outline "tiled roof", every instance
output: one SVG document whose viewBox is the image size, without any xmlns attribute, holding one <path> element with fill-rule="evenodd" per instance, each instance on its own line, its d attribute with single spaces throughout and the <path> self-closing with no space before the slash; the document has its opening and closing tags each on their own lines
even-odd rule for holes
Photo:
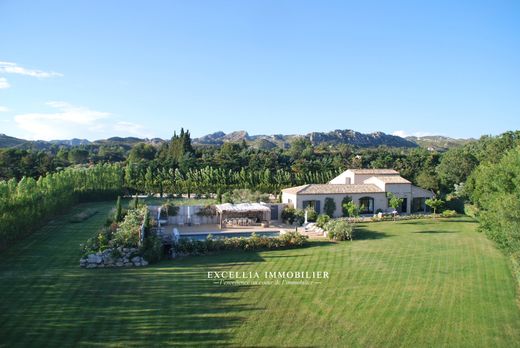
<svg viewBox="0 0 520 348">
<path fill-rule="evenodd" d="M 410 184 L 411 182 L 404 178 L 400 176 L 396 175 L 391 175 L 387 176 L 375 176 L 375 178 L 385 183 L 392 184 Z"/>
<path fill-rule="evenodd" d="M 356 174 L 360 174 L 375 175 L 399 175 L 399 172 L 396 171 L 392 169 L 350 169 L 350 171 Z"/>
<path fill-rule="evenodd" d="M 291 194 L 338 194 L 361 193 L 370 193 L 385 192 L 374 184 L 309 184 L 301 186 L 284 189 L 283 192 Z"/>
</svg>

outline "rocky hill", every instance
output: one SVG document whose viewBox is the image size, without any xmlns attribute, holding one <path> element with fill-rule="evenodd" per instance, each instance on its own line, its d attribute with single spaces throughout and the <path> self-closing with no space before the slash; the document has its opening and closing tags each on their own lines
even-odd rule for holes
<svg viewBox="0 0 520 348">
<path fill-rule="evenodd" d="M 339 144 L 348 144 L 353 146 L 366 148 L 369 147 L 386 146 L 393 147 L 418 147 L 416 143 L 400 137 L 380 132 L 366 134 L 350 130 L 337 130 L 329 132 L 314 132 L 303 135 L 283 135 L 279 134 L 273 135 L 250 135 L 245 131 L 237 131 L 227 134 L 223 132 L 217 132 L 192 140 L 195 145 L 220 145 L 227 141 L 236 142 L 245 141 L 251 145 L 263 148 L 282 147 L 287 147 L 297 137 L 303 137 L 309 139 L 313 145 L 326 144 L 336 145 Z"/>
<path fill-rule="evenodd" d="M 465 139 L 459 139 L 442 136 L 426 136 L 420 137 L 410 136 L 405 138 L 415 143 L 422 147 L 437 151 L 445 151 L 453 147 L 463 146 L 464 144 L 478 140 L 473 138 Z"/>
<path fill-rule="evenodd" d="M 284 135 L 280 134 L 268 135 L 250 135 L 244 130 L 232 132 L 227 134 L 221 131 L 193 139 L 193 145 L 198 146 L 219 146 L 227 142 L 240 142 L 244 141 L 251 146 L 267 150 L 278 147 L 287 148 L 297 138 L 307 138 L 313 145 L 328 144 L 333 145 L 346 144 L 362 148 L 366 148 L 382 146 L 411 148 L 420 146 L 431 150 L 444 151 L 452 147 L 460 146 L 475 139 L 457 139 L 441 136 L 408 137 L 404 138 L 380 132 L 366 134 L 350 130 L 336 130 L 328 132 L 313 132 L 302 135 Z M 101 146 L 99 145 L 120 146 L 128 150 L 137 143 L 144 142 L 158 146 L 167 140 L 158 138 L 148 139 L 133 137 L 114 137 L 92 141 L 84 139 L 79 139 L 43 141 L 31 141 L 0 134 L 0 148 L 39 149 L 37 150 L 47 149 L 53 146 L 65 146 L 70 147 L 84 145 Z"/>
</svg>

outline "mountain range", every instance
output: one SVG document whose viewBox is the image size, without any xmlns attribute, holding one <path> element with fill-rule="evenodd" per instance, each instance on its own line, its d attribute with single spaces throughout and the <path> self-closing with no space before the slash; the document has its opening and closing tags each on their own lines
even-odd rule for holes
<svg viewBox="0 0 520 348">
<path fill-rule="evenodd" d="M 351 130 L 336 130 L 328 132 L 313 132 L 302 135 L 295 134 L 291 135 L 276 134 L 272 135 L 250 135 L 245 131 L 236 131 L 227 134 L 221 131 L 209 134 L 192 140 L 194 146 L 219 146 L 227 142 L 240 142 L 244 141 L 250 145 L 258 148 L 269 149 L 277 147 L 286 148 L 296 139 L 307 139 L 314 145 L 331 145 L 346 144 L 362 148 L 368 148 L 381 146 L 410 148 L 417 147 L 424 147 L 433 150 L 443 151 L 451 147 L 460 146 L 476 139 L 457 139 L 441 136 L 407 137 L 405 138 L 380 132 L 368 133 L 362 133 Z M 47 149 L 53 146 L 63 146 L 70 147 L 84 145 L 117 145 L 129 148 L 137 143 L 144 142 L 159 145 L 167 140 L 156 138 L 151 139 L 132 137 L 114 137 L 98 140 L 92 142 L 86 139 L 73 139 L 45 141 L 41 140 L 31 141 L 0 134 L 0 148 L 22 148 Z"/>
</svg>

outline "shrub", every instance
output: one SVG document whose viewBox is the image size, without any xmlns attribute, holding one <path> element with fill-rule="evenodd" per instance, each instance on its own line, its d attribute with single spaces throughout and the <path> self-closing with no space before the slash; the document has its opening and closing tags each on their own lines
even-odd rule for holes
<svg viewBox="0 0 520 348">
<path fill-rule="evenodd" d="M 351 240 L 352 236 L 353 229 L 352 224 L 345 220 L 336 219 L 329 221 L 325 226 L 326 231 L 327 229 L 329 239 L 338 241 Z"/>
<path fill-rule="evenodd" d="M 113 238 L 111 241 L 111 247 L 137 247 L 139 244 L 139 236 L 142 223 L 143 224 L 148 207 L 144 206 L 138 209 L 129 210 L 123 221 L 119 225 L 117 231 L 113 234 Z"/>
<path fill-rule="evenodd" d="M 395 212 L 402 204 L 404 200 L 403 198 L 398 197 L 392 193 L 390 192 L 387 193 L 387 198 L 389 199 L 388 203 L 390 207 L 392 207 Z"/>
<path fill-rule="evenodd" d="M 168 216 L 172 216 L 172 217 L 177 215 L 179 210 L 179 207 L 174 204 L 173 202 L 169 201 L 167 202 L 161 206 L 161 214 L 164 210 Z"/>
<path fill-rule="evenodd" d="M 217 214 L 216 207 L 213 205 L 208 205 L 201 208 L 200 209 L 196 214 L 196 215 L 201 216 L 216 216 Z"/>
<path fill-rule="evenodd" d="M 457 215 L 457 212 L 454 210 L 444 210 L 441 214 L 442 217 L 453 217 Z"/>
<path fill-rule="evenodd" d="M 187 255 L 192 255 L 205 254 L 209 252 L 215 252 L 223 250 L 240 250 L 247 251 L 299 247 L 303 246 L 307 243 L 308 237 L 294 231 L 282 234 L 278 237 L 264 237 L 254 234 L 249 238 L 238 237 L 226 238 L 219 238 L 215 239 L 212 235 L 208 235 L 204 241 L 182 238 L 176 243 L 172 247 L 175 252 Z"/>
<path fill-rule="evenodd" d="M 354 202 L 350 201 L 343 205 L 343 209 L 348 213 L 345 216 L 351 217 L 355 217 L 359 216 L 360 212 L 360 207 L 357 206 Z"/>
<path fill-rule="evenodd" d="M 330 217 L 328 215 L 324 214 L 320 214 L 317 219 L 316 224 L 319 228 L 324 228 L 325 224 L 330 221 Z"/>
<path fill-rule="evenodd" d="M 464 200 L 461 199 L 452 195 L 449 195 L 446 197 L 445 208 L 449 210 L 453 210 L 460 214 L 464 213 Z"/>
<path fill-rule="evenodd" d="M 348 205 L 346 205 L 350 202 L 352 202 L 352 197 L 348 196 L 345 196 L 342 200 L 341 204 L 343 217 L 347 217 L 349 216 Z"/>
<path fill-rule="evenodd" d="M 307 221 L 310 222 L 315 222 L 317 219 L 318 215 L 314 209 L 310 207 L 309 207 L 305 209 L 304 213 L 307 212 Z"/>
<path fill-rule="evenodd" d="M 334 213 L 336 209 L 336 204 L 333 198 L 330 197 L 326 197 L 325 199 L 324 206 L 324 213 L 330 217 L 333 217 Z"/>
<path fill-rule="evenodd" d="M 283 222 L 288 223 L 292 225 L 294 223 L 296 216 L 296 209 L 291 207 L 286 207 L 282 210 L 281 215 L 281 217 Z"/>
<path fill-rule="evenodd" d="M 151 234 L 146 237 L 140 250 L 140 253 L 143 257 L 146 260 L 150 263 L 152 263 L 160 261 L 163 255 L 163 247 L 161 239 L 154 234 Z"/>
<path fill-rule="evenodd" d="M 464 206 L 464 214 L 473 218 L 477 218 L 478 216 L 479 210 L 475 205 L 468 203 L 467 202 Z"/>
<path fill-rule="evenodd" d="M 123 217 L 122 205 L 121 200 L 121 196 L 118 196 L 116 204 L 116 208 L 115 217 L 114 217 L 116 222 L 118 222 L 122 221 Z"/>
</svg>

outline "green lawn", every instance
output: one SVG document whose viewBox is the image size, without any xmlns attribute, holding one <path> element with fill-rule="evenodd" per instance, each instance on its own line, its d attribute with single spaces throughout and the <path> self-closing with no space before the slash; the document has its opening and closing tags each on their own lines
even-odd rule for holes
<svg viewBox="0 0 520 348">
<path fill-rule="evenodd" d="M 362 227 L 366 239 L 339 243 L 318 241 L 303 249 L 212 255 L 165 262 L 146 268 L 85 270 L 78 267 L 78 245 L 98 230 L 112 204 L 83 204 L 66 216 L 56 219 L 27 239 L 0 255 L 0 346 L 62 347 L 71 346 L 225 346 L 386 346 L 432 346 L 511 347 L 520 345 L 520 312 L 516 302 L 515 284 L 505 257 L 481 234 L 475 232 L 475 223 L 462 219 L 443 221 L 424 220 L 367 224 Z M 215 285 L 205 277 L 208 270 L 265 271 L 313 270 L 330 272 L 330 278 L 317 285 L 287 285 L 227 286 Z M 87 207 L 95 207 L 103 212 L 79 224 L 68 223 L 68 217 Z"/>
</svg>

